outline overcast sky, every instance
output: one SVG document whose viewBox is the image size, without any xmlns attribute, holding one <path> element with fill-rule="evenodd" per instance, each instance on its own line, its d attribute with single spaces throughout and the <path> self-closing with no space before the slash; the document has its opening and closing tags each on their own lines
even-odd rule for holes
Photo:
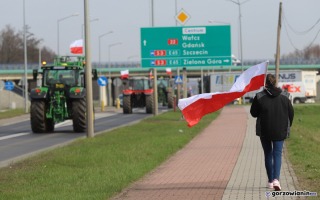
<svg viewBox="0 0 320 200">
<path fill-rule="evenodd" d="M 140 57 L 140 27 L 150 27 L 151 23 L 150 0 L 89 0 L 89 12 L 92 20 L 99 19 L 91 22 L 91 37 L 92 61 L 99 61 L 99 36 L 112 30 L 112 34 L 101 37 L 101 62 L 108 62 L 108 45 L 119 42 L 123 44 L 112 47 L 110 54 L 110 61 L 138 61 Z M 69 45 L 74 41 L 81 38 L 84 19 L 83 15 L 84 5 L 83 0 L 25 0 L 26 23 L 30 28 L 30 32 L 34 33 L 37 38 L 43 39 L 42 44 L 57 52 L 57 28 L 58 20 L 76 13 L 80 15 L 60 21 L 59 25 L 60 31 L 60 54 L 69 54 Z M 216 23 L 208 23 L 212 20 L 231 24 L 232 53 L 239 58 L 239 6 L 227 0 L 154 0 L 154 26 L 169 27 L 176 25 L 175 19 L 176 5 L 179 12 L 183 8 L 191 17 L 185 25 L 190 26 L 199 26 L 220 25 Z M 279 7 L 280 0 L 240 0 L 241 4 L 243 45 L 243 59 L 274 59 L 276 48 Z M 320 35 L 315 39 L 316 35 L 320 29 L 320 23 L 306 34 L 299 35 L 291 30 L 289 26 L 296 31 L 306 31 L 315 24 L 320 17 L 320 0 L 283 0 L 283 9 L 286 20 L 282 26 L 281 39 L 281 54 L 292 52 L 296 49 L 302 49 L 309 45 L 315 38 L 314 44 L 320 44 Z M 0 31 L 9 24 L 17 31 L 23 28 L 23 0 L 0 0 Z"/>
</svg>

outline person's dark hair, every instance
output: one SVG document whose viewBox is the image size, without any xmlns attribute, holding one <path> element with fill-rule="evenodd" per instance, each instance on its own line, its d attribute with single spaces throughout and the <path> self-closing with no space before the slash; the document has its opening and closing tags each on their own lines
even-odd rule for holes
<svg viewBox="0 0 320 200">
<path fill-rule="evenodd" d="M 274 75 L 272 74 L 267 74 L 266 80 L 266 84 L 265 82 L 266 86 L 272 87 L 275 87 L 276 81 L 276 79 Z"/>
</svg>

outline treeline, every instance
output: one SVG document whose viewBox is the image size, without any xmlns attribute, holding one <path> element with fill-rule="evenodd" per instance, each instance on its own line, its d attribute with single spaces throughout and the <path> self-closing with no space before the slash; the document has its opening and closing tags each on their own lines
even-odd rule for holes
<svg viewBox="0 0 320 200">
<path fill-rule="evenodd" d="M 296 50 L 293 52 L 282 56 L 282 58 L 299 58 L 307 60 L 311 59 L 320 58 L 320 45 L 315 45 L 308 47 L 302 50 Z"/>
<path fill-rule="evenodd" d="M 0 64 L 19 64 L 24 63 L 24 42 L 23 31 L 17 31 L 8 24 L 0 33 Z M 41 46 L 42 39 L 38 39 L 34 34 L 27 31 L 26 37 L 27 43 L 27 59 L 28 63 L 39 63 L 39 48 L 41 48 L 41 56 L 42 60 L 48 60 L 52 61 L 56 54 L 49 48 L 45 46 Z"/>
</svg>

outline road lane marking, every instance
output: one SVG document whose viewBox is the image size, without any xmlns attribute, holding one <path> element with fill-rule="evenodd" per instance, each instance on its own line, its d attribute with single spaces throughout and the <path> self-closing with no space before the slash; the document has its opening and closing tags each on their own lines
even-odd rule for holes
<svg viewBox="0 0 320 200">
<path fill-rule="evenodd" d="M 29 132 L 24 132 L 26 133 L 21 133 L 13 134 L 1 137 L 0 136 L 0 141 L 3 140 L 13 138 L 22 136 L 32 134 Z"/>
<path fill-rule="evenodd" d="M 29 132 L 25 132 L 23 133 L 11 134 L 9 135 L 0 137 L 0 141 L 13 138 L 31 134 L 33 134 Z M 72 120 L 66 120 L 66 121 L 56 124 L 55 123 L 55 128 L 63 127 L 67 126 L 72 125 Z M 110 114 L 100 113 L 96 116 L 96 120 L 99 119 L 115 115 L 115 113 Z"/>
</svg>

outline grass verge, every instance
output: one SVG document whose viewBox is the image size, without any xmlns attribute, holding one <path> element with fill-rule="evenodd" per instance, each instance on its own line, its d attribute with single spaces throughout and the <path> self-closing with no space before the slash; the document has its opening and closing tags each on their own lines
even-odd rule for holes
<svg viewBox="0 0 320 200">
<path fill-rule="evenodd" d="M 146 119 L 137 124 L 122 128 L 88 139 L 80 139 L 68 146 L 44 153 L 32 158 L 5 168 L 0 169 L 0 199 L 18 199 L 47 200 L 54 199 L 65 200 L 75 199 L 79 200 L 84 199 L 107 199 L 119 192 L 133 182 L 137 180 L 166 160 L 170 156 L 186 145 L 189 141 L 208 125 L 219 113 L 215 113 L 205 116 L 198 125 L 192 128 L 188 128 L 185 121 L 181 119 L 181 112 L 168 112 L 157 116 Z"/>
<path fill-rule="evenodd" d="M 19 116 L 26 113 L 25 112 L 23 109 L 14 109 L 12 110 L 7 110 L 3 112 L 0 112 L 0 119 L 10 118 L 12 117 Z"/>
<path fill-rule="evenodd" d="M 293 166 L 296 175 L 299 181 L 300 189 L 319 193 L 320 195 L 320 129 L 320 105 L 300 105 L 294 107 L 295 112 L 295 116 L 292 128 L 290 137 L 287 141 L 287 147 L 289 159 Z M 318 197 L 309 198 L 312 199 L 320 198 Z"/>
</svg>

